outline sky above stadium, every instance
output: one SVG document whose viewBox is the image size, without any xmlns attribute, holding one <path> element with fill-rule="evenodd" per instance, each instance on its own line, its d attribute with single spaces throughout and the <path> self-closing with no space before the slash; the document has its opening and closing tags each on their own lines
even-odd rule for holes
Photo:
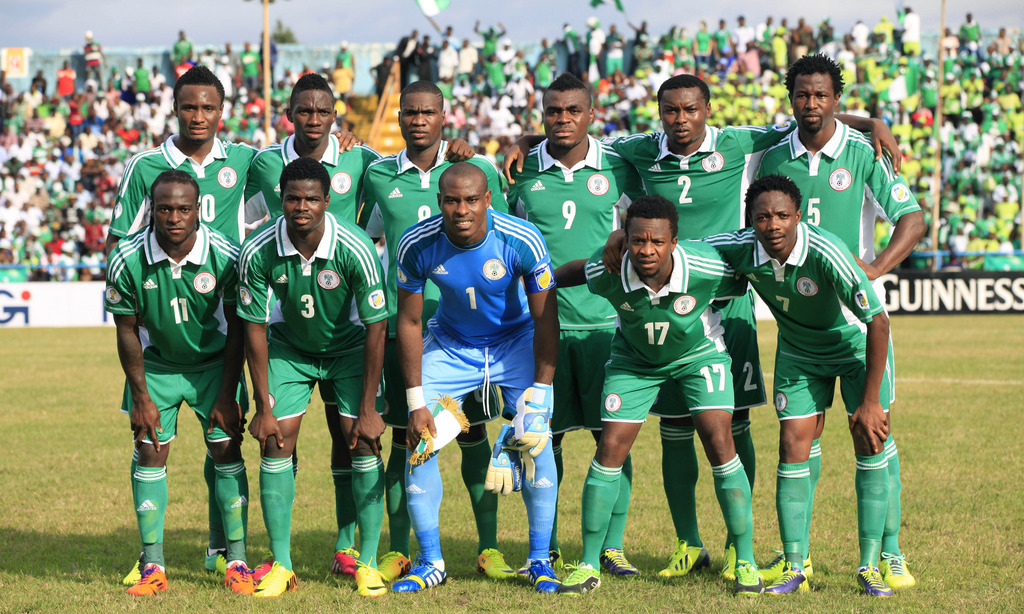
<svg viewBox="0 0 1024 614">
<path fill-rule="evenodd" d="M 260 1 L 226 0 L 34 0 L 30 1 L 0 0 L 3 23 L 0 47 L 77 48 L 82 44 L 84 31 L 92 30 L 97 41 L 106 46 L 140 46 L 171 45 L 182 28 L 196 44 L 239 43 L 257 38 L 262 28 Z M 693 2 L 686 0 L 623 0 L 629 20 L 636 24 L 646 18 L 653 34 L 661 34 L 671 24 L 686 26 L 693 31 L 700 20 L 707 20 L 713 30 L 721 17 L 734 27 L 736 15 L 744 14 L 752 26 L 762 21 L 767 14 L 795 19 L 802 16 L 813 25 L 830 16 L 837 32 L 846 32 L 859 18 L 872 26 L 883 14 L 895 19 L 896 0 L 827 1 L 814 3 L 795 0 L 774 0 L 770 10 L 750 8 L 761 3 L 736 0 Z M 329 44 L 345 40 L 362 43 L 395 41 L 415 27 L 423 34 L 433 29 L 418 10 L 414 0 L 378 0 L 364 3 L 348 0 L 279 0 L 271 6 L 271 22 L 279 18 L 293 31 L 301 44 Z M 505 3 L 482 0 L 451 0 L 451 6 L 435 18 L 439 26 L 453 25 L 456 36 L 477 40 L 472 31 L 475 20 L 480 18 L 483 27 L 502 21 L 513 40 L 536 40 L 543 37 L 558 38 L 563 23 L 569 22 L 578 30 L 584 29 L 587 16 L 596 15 L 605 27 L 614 22 L 627 31 L 623 15 L 615 10 L 613 1 L 592 9 L 588 0 L 515 0 Z M 971 11 L 983 28 L 1005 27 L 1018 30 L 1024 26 L 1024 13 L 1016 0 L 948 1 L 947 25 L 955 30 L 964 19 L 965 12 Z M 925 30 L 939 28 L 939 2 L 932 0 L 906 2 L 920 14 Z"/>
</svg>

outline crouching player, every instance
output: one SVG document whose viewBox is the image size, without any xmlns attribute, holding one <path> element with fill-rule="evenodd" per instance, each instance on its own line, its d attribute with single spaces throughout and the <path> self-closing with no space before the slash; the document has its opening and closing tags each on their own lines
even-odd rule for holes
<svg viewBox="0 0 1024 614">
<path fill-rule="evenodd" d="M 774 381 L 775 405 L 780 422 L 780 455 L 777 476 L 776 505 L 786 564 L 783 574 L 765 590 L 769 595 L 808 591 L 806 563 L 813 497 L 809 460 L 812 444 L 822 433 L 826 409 L 830 406 L 838 376 L 856 454 L 856 490 L 860 555 L 857 583 L 866 595 L 884 597 L 893 594 L 876 568 L 888 506 L 889 480 L 884 446 L 889 434 L 888 411 L 893 385 L 888 341 L 889 321 L 865 273 L 856 264 L 848 248 L 837 236 L 800 220 L 801 192 L 790 178 L 770 174 L 752 183 L 745 197 L 752 228 L 705 238 L 738 273 L 744 274 L 774 314 L 779 329 Z"/>
<path fill-rule="evenodd" d="M 592 292 L 606 298 L 618 312 L 618 324 L 612 343 L 611 358 L 605 368 L 603 434 L 586 478 L 582 498 L 583 560 L 561 585 L 559 593 L 580 594 L 599 587 L 601 548 L 618 494 L 624 461 L 663 383 L 674 381 L 687 405 L 674 408 L 682 416 L 689 410 L 713 471 L 715 489 L 729 532 L 736 537 L 737 560 L 734 591 L 738 595 L 757 595 L 764 591 L 752 553 L 752 516 L 749 484 L 732 438 L 731 417 L 734 405 L 729 356 L 725 350 L 720 314 L 709 305 L 713 299 L 743 295 L 746 286 L 708 245 L 691 241 L 677 243 L 678 214 L 675 206 L 662 196 L 644 196 L 631 203 L 625 222 L 627 255 L 617 276 L 606 271 L 600 249 L 589 261 L 576 260 L 560 267 L 556 273 L 557 283 L 569 286 L 587 284 Z"/>
<path fill-rule="evenodd" d="M 119 358 L 127 379 L 122 409 L 130 414 L 138 455 L 132 471 L 133 496 L 143 549 L 141 577 L 127 591 L 133 595 L 151 595 L 168 589 L 163 550 L 163 527 L 168 498 L 166 466 L 171 441 L 175 436 L 180 404 L 187 403 L 200 419 L 215 469 L 215 498 L 224 526 L 227 566 L 225 584 L 235 593 L 252 593 L 255 586 L 246 566 L 245 549 L 247 519 L 248 483 L 240 450 L 242 418 L 237 395 L 242 366 L 242 327 L 235 311 L 237 243 L 199 223 L 199 185 L 188 173 L 172 169 L 158 175 L 151 186 L 153 216 L 149 227 L 122 239 L 110 255 L 104 306 L 114 316 Z"/>
<path fill-rule="evenodd" d="M 553 379 L 559 339 L 557 307 L 549 255 L 541 235 L 533 224 L 492 210 L 486 175 L 476 166 L 462 161 L 447 168 L 438 180 L 440 213 L 407 229 L 397 247 L 398 314 L 397 337 L 401 370 L 406 380 L 409 415 L 407 436 L 410 451 L 419 450 L 408 466 L 406 488 L 410 518 L 421 551 L 410 572 L 392 585 L 394 591 L 412 592 L 443 583 L 447 576 L 440 543 L 439 513 L 443 489 L 436 451 L 454 437 L 434 415 L 450 417 L 452 407 L 481 386 L 500 386 L 507 418 L 512 418 L 511 409 L 519 406 L 515 433 L 504 427 L 488 477 L 492 483 L 516 478 L 508 463 L 522 451 L 528 466 L 522 489 L 529 527 L 528 577 L 539 592 L 555 592 L 559 583 L 549 561 L 549 542 L 555 510 L 557 474 L 549 438 Z M 422 330 L 423 290 L 428 278 L 440 289 L 439 305 L 424 337 Z M 421 439 L 431 442 L 425 449 L 420 448 Z"/>
</svg>

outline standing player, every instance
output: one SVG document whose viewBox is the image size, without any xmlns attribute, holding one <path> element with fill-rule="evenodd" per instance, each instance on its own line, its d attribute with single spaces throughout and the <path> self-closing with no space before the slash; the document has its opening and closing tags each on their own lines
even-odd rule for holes
<svg viewBox="0 0 1024 614">
<path fill-rule="evenodd" d="M 659 196 L 643 196 L 628 208 L 625 224 L 628 252 L 619 272 L 608 273 L 599 250 L 588 260 L 576 260 L 558 269 L 557 279 L 569 285 L 587 284 L 591 292 L 605 298 L 618 312 L 617 326 L 604 384 L 603 433 L 583 487 L 582 514 L 583 554 L 581 563 L 565 580 L 558 592 L 578 595 L 599 587 L 598 557 L 622 483 L 623 463 L 661 387 L 670 380 L 680 387 L 683 403 L 672 407 L 677 414 L 690 413 L 713 470 L 716 494 L 737 552 L 735 595 L 758 595 L 765 589 L 753 561 L 750 487 L 730 431 L 733 396 L 729 356 L 725 347 L 719 313 L 710 306 L 711 300 L 742 295 L 746 287 L 721 260 L 714 249 L 698 242 L 677 243 L 678 213 L 673 203 Z"/>
<path fill-rule="evenodd" d="M 359 222 L 375 240 L 383 237 L 387 251 L 387 291 L 392 318 L 397 308 L 397 264 L 395 253 L 400 238 L 409 227 L 439 213 L 437 197 L 439 177 L 452 163 L 445 159 L 450 144 L 441 138 L 444 119 L 442 92 L 432 83 L 418 80 L 404 88 L 401 95 L 399 121 L 406 148 L 371 165 L 364 176 L 365 203 Z M 386 579 L 395 579 L 409 570 L 409 521 L 406 500 L 406 423 L 405 400 L 401 393 L 404 384 L 394 341 L 395 321 L 388 322 L 392 337 L 388 342 L 384 368 L 388 409 L 384 417 L 385 423 L 392 427 L 392 448 L 387 464 L 387 490 L 390 551 L 381 558 L 380 568 Z M 510 578 L 516 576 L 497 548 L 497 497 L 484 489 L 486 469 L 491 452 L 484 423 L 495 416 L 486 415 L 480 402 L 472 397 L 467 401 L 466 412 L 473 426 L 458 439 L 462 454 L 462 476 L 468 490 L 478 531 L 478 570 L 492 578 Z M 497 170 L 487 159 L 477 156 L 467 161 L 484 171 L 492 196 L 492 206 L 503 212 L 508 211 Z M 439 293 L 432 282 L 424 287 L 424 316 L 430 318 L 436 308 Z"/>
<path fill-rule="evenodd" d="M 167 501 L 166 463 L 171 441 L 176 436 L 177 416 L 182 402 L 187 402 L 200 419 L 214 466 L 214 496 L 226 548 L 226 586 L 236 593 L 253 593 L 254 585 L 245 560 L 248 484 L 241 452 L 241 411 L 235 399 L 242 368 L 242 328 L 235 309 L 237 244 L 199 222 L 200 187 L 190 175 L 177 169 L 159 173 L 150 188 L 153 214 L 149 227 L 129 236 L 110 253 L 104 307 L 115 316 L 119 357 L 127 379 L 122 410 L 130 413 L 138 457 L 132 469 L 133 498 L 143 546 L 144 567 L 128 593 L 135 595 L 148 595 L 167 590 L 163 546 L 163 527 Z"/>
<path fill-rule="evenodd" d="M 585 84 L 570 73 L 562 73 L 544 94 L 544 123 L 547 139 L 532 148 L 507 198 L 517 215 L 532 222 L 546 239 L 553 267 L 586 256 L 603 244 L 609 232 L 616 229 L 627 205 L 640 194 L 639 179 L 632 165 L 586 134 L 594 116 L 590 92 Z M 558 293 L 560 329 L 559 357 L 553 385 L 556 400 L 552 416 L 553 450 L 560 485 L 563 477 L 561 443 L 567 431 L 583 428 L 591 431 L 597 441 L 600 437 L 601 389 L 615 323 L 615 311 L 607 302 L 579 287 Z M 612 573 L 631 576 L 639 572 L 623 555 L 623 536 L 629 503 L 632 469 L 628 456 L 624 468 L 624 478 L 607 538 L 602 550 L 601 563 Z M 557 563 L 560 555 L 556 531 L 553 527 L 550 556 Z"/>
<path fill-rule="evenodd" d="M 387 316 L 382 269 L 370 239 L 350 221 L 339 219 L 327 212 L 330 199 L 330 177 L 324 166 L 312 158 L 299 158 L 285 166 L 280 181 L 284 213 L 248 236 L 239 259 L 241 317 L 246 320 L 245 346 L 254 392 L 256 411 L 248 430 L 261 443 L 261 506 L 275 562 L 256 588 L 256 596 L 275 597 L 295 588 L 297 583 L 290 556 L 291 513 L 295 490 L 292 457 L 302 418 L 315 382 L 328 380 L 339 411 L 341 430 L 351 450 L 353 503 L 360 535 L 359 566 L 356 577 L 359 596 L 381 596 L 387 590 L 375 564 L 383 513 L 384 471 L 377 440 L 385 428 L 378 413 L 379 390 Z"/>
<path fill-rule="evenodd" d="M 781 174 L 794 180 L 804 198 L 800 204 L 805 221 L 835 234 L 852 250 L 870 280 L 877 280 L 907 257 L 924 234 L 926 227 L 923 215 L 906 182 L 886 159 L 875 157 L 868 140 L 833 115 L 844 86 L 840 68 L 833 60 L 821 55 L 803 56 L 792 65 L 785 79 L 798 129 L 763 155 L 758 175 Z M 898 542 L 901 518 L 900 497 L 901 489 L 899 459 L 894 439 L 890 438 L 886 443 L 890 497 L 883 540 L 881 569 L 886 582 L 894 588 L 910 587 L 916 582 L 907 567 Z M 893 234 L 886 248 L 875 255 L 873 249 L 875 219 L 879 215 L 894 226 Z M 816 436 L 811 451 L 811 510 L 814 487 L 820 474 L 820 448 Z M 766 578 L 775 578 L 782 570 L 783 561 L 777 558 L 765 571 Z M 881 292 L 880 283 L 876 282 L 876 291 Z"/>
<path fill-rule="evenodd" d="M 775 371 L 775 405 L 780 421 L 780 447 L 776 499 L 785 560 L 783 572 L 765 591 L 772 595 L 809 590 L 805 565 L 813 488 L 809 458 L 824 425 L 824 414 L 834 396 L 835 380 L 839 376 L 856 455 L 856 486 L 860 559 L 857 577 L 861 589 L 869 596 L 887 597 L 892 594 L 875 565 L 879 558 L 890 488 L 886 444 L 890 434 L 886 413 L 892 397 L 891 355 L 888 351 L 889 321 L 865 273 L 856 264 L 841 240 L 834 234 L 801 222 L 801 193 L 792 179 L 770 174 L 753 182 L 746 196 L 753 228 L 707 238 L 729 264 L 746 277 L 774 314 L 779 329 Z M 828 198 L 821 203 L 822 208 L 833 205 Z"/>
<path fill-rule="evenodd" d="M 557 474 L 551 449 L 549 420 L 552 403 L 552 383 L 558 351 L 558 316 L 550 261 L 542 236 L 532 224 L 492 210 L 487 175 L 477 166 L 465 161 L 446 169 L 438 180 L 440 213 L 413 226 L 403 236 L 397 248 L 399 310 L 397 318 L 400 365 L 406 382 L 410 450 L 415 448 L 425 431 L 437 438 L 432 412 L 445 396 L 460 402 L 474 390 L 493 384 L 500 387 L 507 419 L 516 419 L 516 429 L 505 426 L 495 452 L 495 465 L 509 454 L 502 446 L 521 448 L 527 467 L 523 495 L 529 523 L 528 578 L 539 592 L 555 592 L 559 583 L 550 563 L 548 550 L 557 494 Z M 443 583 L 447 576 L 440 545 L 439 512 L 443 489 L 436 451 L 421 464 L 408 464 L 408 508 L 421 553 L 410 572 L 391 587 L 394 591 L 412 592 Z M 423 336 L 424 288 L 429 278 L 441 291 L 436 314 L 429 320 L 427 334 Z"/>
</svg>

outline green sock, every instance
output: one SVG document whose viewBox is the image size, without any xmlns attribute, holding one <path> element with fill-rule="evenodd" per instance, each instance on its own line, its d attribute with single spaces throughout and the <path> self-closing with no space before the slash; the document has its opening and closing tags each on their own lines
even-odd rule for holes
<svg viewBox="0 0 1024 614">
<path fill-rule="evenodd" d="M 226 550 L 225 557 L 228 562 L 237 561 L 246 562 L 246 544 L 249 492 L 249 488 L 244 461 L 233 463 L 215 465 L 216 479 L 215 490 L 219 513 L 224 522 L 223 532 L 226 542 Z"/>
<path fill-rule="evenodd" d="M 631 493 L 632 472 L 631 455 L 628 454 L 622 468 L 622 477 L 619 481 L 619 490 L 617 499 L 614 505 L 602 549 L 615 548 L 622 549 L 624 533 L 626 525 Z"/>
<path fill-rule="evenodd" d="M 732 434 L 737 454 L 744 468 L 752 494 L 755 480 L 756 468 L 756 459 L 754 446 L 750 431 L 750 420 L 733 420 L 732 425 Z M 733 536 L 727 532 L 725 547 L 727 547 L 734 545 L 735 540 Z"/>
<path fill-rule="evenodd" d="M 462 453 L 461 472 L 463 480 L 469 494 L 478 534 L 478 554 L 489 548 L 497 548 L 497 510 L 498 504 L 497 495 L 484 489 L 487 469 L 490 461 L 491 451 L 487 436 L 476 442 L 465 443 L 458 441 Z"/>
<path fill-rule="evenodd" d="M 216 476 L 215 465 L 211 453 L 207 451 L 204 464 L 204 477 L 208 490 L 209 548 L 215 550 L 226 549 L 226 540 L 224 532 L 224 523 L 221 513 L 221 509 L 216 498 Z"/>
<path fill-rule="evenodd" d="M 660 431 L 663 451 L 662 456 L 663 483 L 671 515 L 678 539 L 685 540 L 690 547 L 703 547 L 699 532 L 696 511 L 695 489 L 699 473 L 697 458 L 694 446 L 694 427 L 671 425 L 661 422 Z"/>
<path fill-rule="evenodd" d="M 295 496 L 295 476 L 293 472 L 292 458 L 274 458 L 262 457 L 260 472 L 260 497 L 264 523 L 268 534 L 270 548 L 276 562 L 281 564 L 285 569 L 293 570 L 290 555 L 290 534 L 292 509 Z"/>
<path fill-rule="evenodd" d="M 582 539 L 583 543 L 582 562 L 591 566 L 595 569 L 600 569 L 600 556 L 613 510 L 617 500 L 621 480 L 622 468 L 605 468 L 594 459 L 590 465 L 582 493 Z"/>
<path fill-rule="evenodd" d="M 168 494 L 166 476 L 166 467 L 149 467 L 137 466 L 133 478 L 133 499 L 146 564 L 154 563 L 164 567 L 163 542 L 164 519 L 168 500 Z"/>
<path fill-rule="evenodd" d="M 351 489 L 360 536 L 359 561 L 372 567 L 376 567 L 376 555 L 379 544 L 384 511 L 385 473 L 382 459 L 378 456 L 352 457 Z"/>
<path fill-rule="evenodd" d="M 882 538 L 881 551 L 892 554 L 900 555 L 899 538 L 899 533 L 901 521 L 901 482 L 899 457 L 895 442 L 890 434 L 886 442 L 884 451 L 888 464 L 889 488 L 889 498 L 885 524 Z"/>
<path fill-rule="evenodd" d="M 562 447 L 560 445 L 552 447 L 557 475 L 557 485 L 560 490 L 563 477 L 563 470 Z M 549 544 L 549 550 L 559 550 L 559 545 L 557 537 L 558 517 L 558 508 L 559 498 L 556 496 L 556 505 Z"/>
<path fill-rule="evenodd" d="M 411 528 L 411 523 L 406 504 L 405 482 L 406 472 L 406 460 L 407 446 L 392 442 L 392 446 L 388 459 L 385 475 L 386 503 L 388 516 L 390 551 L 398 552 L 406 556 L 410 554 L 409 536 Z"/>
<path fill-rule="evenodd" d="M 786 559 L 794 568 L 802 570 L 804 566 L 804 541 L 808 524 L 806 516 L 808 508 L 807 502 L 810 495 L 810 471 L 808 462 L 794 463 L 785 463 L 779 462 L 777 472 L 776 505 L 781 538 Z"/>
<path fill-rule="evenodd" d="M 810 560 L 809 549 L 809 537 L 810 533 L 813 509 L 813 505 L 816 488 L 821 472 L 821 453 L 820 440 L 816 439 L 812 441 L 812 445 L 808 462 L 809 472 L 809 489 L 806 506 L 805 519 L 806 525 L 801 545 L 801 550 L 804 560 Z"/>
<path fill-rule="evenodd" d="M 860 545 L 860 567 L 876 567 L 881 549 L 881 538 L 883 533 L 889 497 L 889 477 L 884 449 L 880 454 L 868 456 L 856 455 L 856 471 L 855 486 L 857 497 L 858 523 L 858 533 Z"/>
<path fill-rule="evenodd" d="M 331 466 L 334 486 L 336 505 L 337 536 L 335 546 L 335 552 L 354 547 L 355 541 L 356 517 L 356 507 L 353 497 L 353 468 L 339 467 Z"/>
<path fill-rule="evenodd" d="M 744 561 L 752 564 L 754 560 L 752 541 L 752 515 L 750 485 L 739 457 L 737 456 L 723 465 L 712 467 L 716 496 L 722 511 L 727 529 L 735 539 L 737 562 Z"/>
</svg>

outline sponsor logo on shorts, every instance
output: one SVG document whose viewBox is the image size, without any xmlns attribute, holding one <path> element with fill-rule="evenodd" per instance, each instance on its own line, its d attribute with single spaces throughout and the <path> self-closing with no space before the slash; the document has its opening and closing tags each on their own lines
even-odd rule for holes
<svg viewBox="0 0 1024 614">
<path fill-rule="evenodd" d="M 105 297 L 108 303 L 112 304 L 116 304 L 122 302 L 122 298 L 120 294 L 112 287 L 108 286 L 105 291 Z"/>
<path fill-rule="evenodd" d="M 801 295 L 809 297 L 816 295 L 818 292 L 818 287 L 816 283 L 808 277 L 804 276 L 797 279 L 796 284 L 796 289 Z"/>
<path fill-rule="evenodd" d="M 119 203 L 115 205 L 113 212 L 113 218 L 115 219 L 119 218 L 123 211 L 123 206 Z"/>
<path fill-rule="evenodd" d="M 864 290 L 859 290 L 855 295 L 855 300 L 857 305 L 862 309 L 867 309 L 869 306 L 869 302 L 867 294 Z"/>
<path fill-rule="evenodd" d="M 901 184 L 897 184 L 891 188 L 891 196 L 896 202 L 903 203 L 909 200 L 911 195 L 909 189 L 905 186 Z"/>
<path fill-rule="evenodd" d="M 406 283 L 408 282 L 408 278 L 407 277 L 401 269 L 402 268 L 398 268 L 397 271 L 397 275 L 396 275 L 399 282 Z"/>
<path fill-rule="evenodd" d="M 695 298 L 689 295 L 681 295 L 674 300 L 673 305 L 673 310 L 680 315 L 685 315 L 691 312 L 696 306 L 697 302 Z"/>
<path fill-rule="evenodd" d="M 320 287 L 326 290 L 332 290 L 340 285 L 340 277 L 338 273 L 329 269 L 323 269 L 317 276 L 317 282 Z"/>
<path fill-rule="evenodd" d="M 622 400 L 620 396 L 614 393 L 607 395 L 605 402 L 605 409 L 609 412 L 613 413 L 619 410 L 622 406 Z"/>
<path fill-rule="evenodd" d="M 783 392 L 777 392 L 775 399 L 775 406 L 777 411 L 781 412 L 785 410 L 788 404 L 788 400 L 786 396 Z"/>
<path fill-rule="evenodd" d="M 217 177 L 218 183 L 225 188 L 233 188 L 237 182 L 237 173 L 232 167 L 224 167 L 218 172 Z"/>
<path fill-rule="evenodd" d="M 587 188 L 594 196 L 601 196 L 607 193 L 610 188 L 610 184 L 607 178 L 602 173 L 596 173 L 587 180 Z"/>
<path fill-rule="evenodd" d="M 555 281 L 550 267 L 548 264 L 544 264 L 535 274 L 535 280 L 540 291 L 546 290 L 554 286 Z"/>
<path fill-rule="evenodd" d="M 720 170 L 724 167 L 724 156 L 720 152 L 715 151 L 701 162 L 702 168 L 707 172 L 712 172 Z"/>
<path fill-rule="evenodd" d="M 345 194 L 350 190 L 352 183 L 351 176 L 345 172 L 339 172 L 331 177 L 331 187 L 336 193 Z"/>
<path fill-rule="evenodd" d="M 215 288 L 217 284 L 215 276 L 208 272 L 201 272 L 194 277 L 193 285 L 196 291 L 202 294 L 206 294 L 210 292 Z"/>
<path fill-rule="evenodd" d="M 829 185 L 836 191 L 843 191 L 849 188 L 852 184 L 852 175 L 848 169 L 840 168 L 833 171 L 829 176 Z"/>
<path fill-rule="evenodd" d="M 373 308 L 378 309 L 384 306 L 385 300 L 385 296 L 383 291 L 379 289 L 372 291 L 368 298 L 369 305 Z"/>
<path fill-rule="evenodd" d="M 239 293 L 240 301 L 242 305 L 246 306 L 251 304 L 253 299 L 251 292 L 245 287 L 239 287 Z"/>
<path fill-rule="evenodd" d="M 498 259 L 490 259 L 484 263 L 482 270 L 485 277 L 493 281 L 499 280 L 505 276 L 507 272 L 506 266 Z"/>
</svg>

